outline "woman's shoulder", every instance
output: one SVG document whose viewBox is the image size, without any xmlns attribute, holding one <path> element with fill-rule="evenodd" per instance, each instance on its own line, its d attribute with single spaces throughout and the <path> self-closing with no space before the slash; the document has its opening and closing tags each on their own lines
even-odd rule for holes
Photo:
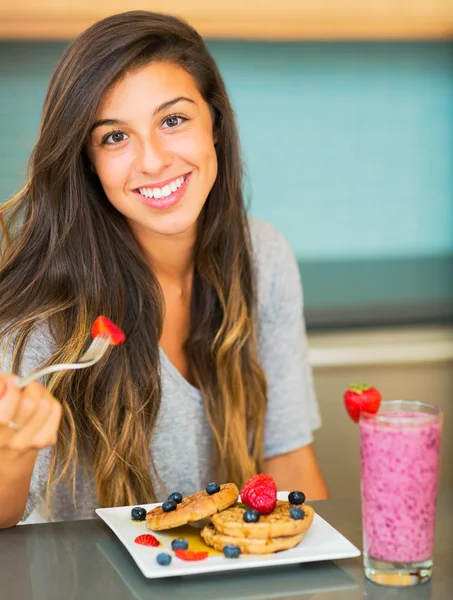
<svg viewBox="0 0 453 600">
<path fill-rule="evenodd" d="M 255 218 L 249 217 L 248 221 L 249 225 L 253 250 L 254 256 L 259 260 L 266 262 L 277 262 L 279 255 L 283 251 L 290 248 L 289 244 L 281 232 L 271 225 L 261 220 Z"/>
<path fill-rule="evenodd" d="M 287 290 L 295 293 L 294 302 L 300 302 L 301 285 L 298 265 L 292 248 L 282 233 L 269 224 L 254 218 L 249 218 L 249 224 L 256 282 L 259 312 L 273 312 L 281 296 Z"/>
<path fill-rule="evenodd" d="M 55 349 L 55 342 L 50 330 L 49 324 L 46 321 L 37 325 L 29 335 L 27 340 L 19 375 L 22 375 L 34 369 L 51 355 Z M 8 327 L 5 326 L 0 333 L 0 367 L 3 371 L 7 372 L 11 371 L 12 365 L 13 351 L 17 338 L 17 333 L 10 335 L 6 334 Z"/>
</svg>

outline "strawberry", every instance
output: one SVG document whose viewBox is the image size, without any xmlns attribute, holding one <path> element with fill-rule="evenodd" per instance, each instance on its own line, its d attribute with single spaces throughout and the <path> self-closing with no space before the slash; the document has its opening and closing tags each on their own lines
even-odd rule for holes
<svg viewBox="0 0 453 600">
<path fill-rule="evenodd" d="M 138 544 L 140 544 L 146 546 L 156 547 L 160 545 L 160 543 L 153 535 L 149 534 L 142 534 L 135 538 L 134 542 Z"/>
<path fill-rule="evenodd" d="M 375 387 L 365 384 L 354 384 L 349 386 L 347 391 L 344 394 L 344 402 L 348 413 L 352 420 L 357 423 L 361 412 L 375 413 L 378 411 L 381 401 L 381 394 Z"/>
<path fill-rule="evenodd" d="M 203 560 L 208 557 L 208 551 L 197 551 L 191 550 L 175 549 L 174 552 L 177 557 L 183 560 L 188 561 L 194 561 Z"/>
<path fill-rule="evenodd" d="M 241 501 L 248 505 L 251 508 L 256 510 L 261 514 L 270 514 L 275 508 L 277 500 L 277 487 L 272 477 L 264 474 L 258 474 L 245 483 L 240 493 L 241 497 Z"/>
<path fill-rule="evenodd" d="M 95 321 L 92 328 L 92 334 L 93 338 L 94 338 L 100 335 L 106 335 L 110 336 L 110 343 L 113 345 L 118 345 L 122 343 L 126 340 L 126 336 L 114 323 L 104 316 L 99 316 Z"/>
</svg>

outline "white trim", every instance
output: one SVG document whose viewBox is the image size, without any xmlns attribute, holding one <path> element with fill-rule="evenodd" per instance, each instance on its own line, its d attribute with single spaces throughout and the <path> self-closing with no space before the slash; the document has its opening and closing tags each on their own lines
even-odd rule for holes
<svg viewBox="0 0 453 600">
<path fill-rule="evenodd" d="M 420 326 L 420 327 L 385 329 L 371 329 L 358 331 L 350 330 L 312 334 L 308 335 L 310 363 L 314 367 L 328 367 L 379 364 L 425 363 L 453 361 L 453 326 L 435 327 Z"/>
</svg>

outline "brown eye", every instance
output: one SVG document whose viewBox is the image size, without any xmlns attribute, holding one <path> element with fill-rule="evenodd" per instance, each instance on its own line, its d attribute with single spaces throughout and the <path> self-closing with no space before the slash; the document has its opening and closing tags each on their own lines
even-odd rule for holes
<svg viewBox="0 0 453 600">
<path fill-rule="evenodd" d="M 172 115 L 164 119 L 162 125 L 163 129 L 175 128 L 182 124 L 184 122 L 188 120 L 188 119 L 180 115 Z"/>
<path fill-rule="evenodd" d="M 165 122 L 168 126 L 169 127 L 176 127 L 174 126 L 178 125 L 178 117 L 171 116 L 166 119 Z"/>
<path fill-rule="evenodd" d="M 127 139 L 127 135 L 123 132 L 119 131 L 115 131 L 106 136 L 102 141 L 102 144 L 113 145 L 120 143 L 126 139 Z"/>
<path fill-rule="evenodd" d="M 112 135 L 112 141 L 117 142 L 119 142 L 123 140 L 123 135 L 121 132 L 117 132 L 113 134 Z"/>
</svg>

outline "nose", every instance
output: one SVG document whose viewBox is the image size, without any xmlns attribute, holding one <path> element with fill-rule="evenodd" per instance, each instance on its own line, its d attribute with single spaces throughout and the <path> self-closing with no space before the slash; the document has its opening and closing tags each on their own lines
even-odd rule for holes
<svg viewBox="0 0 453 600">
<path fill-rule="evenodd" d="M 150 136 L 138 143 L 135 154 L 135 165 L 137 170 L 144 173 L 157 174 L 162 171 L 171 164 L 173 158 L 171 153 L 165 146 L 164 142 L 157 136 Z"/>
</svg>

